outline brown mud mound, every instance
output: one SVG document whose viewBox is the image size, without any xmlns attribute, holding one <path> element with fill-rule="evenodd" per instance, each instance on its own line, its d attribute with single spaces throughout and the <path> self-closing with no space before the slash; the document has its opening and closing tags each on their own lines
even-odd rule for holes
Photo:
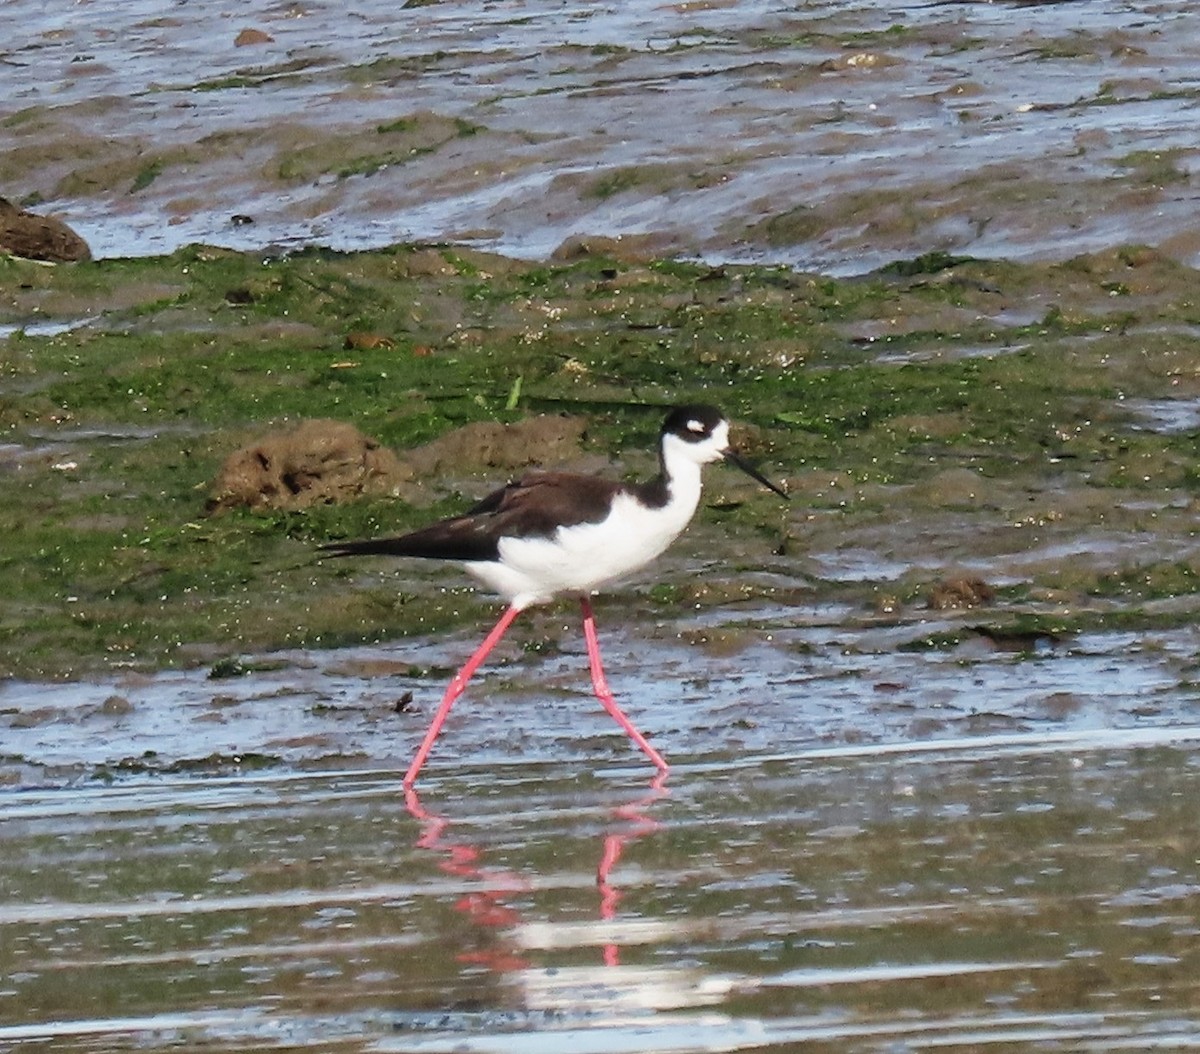
<svg viewBox="0 0 1200 1054">
<path fill-rule="evenodd" d="M 86 242 L 63 222 L 52 217 L 38 215 L 19 208 L 0 197 L 0 252 L 28 259 L 52 262 L 67 262 L 91 259 L 91 252 Z"/>
<path fill-rule="evenodd" d="M 516 470 L 535 465 L 558 464 L 578 454 L 586 423 L 580 418 L 544 416 L 513 423 L 479 422 L 468 424 L 399 457 L 348 423 L 324 419 L 309 420 L 290 430 L 274 433 L 235 452 L 227 458 L 213 484 L 207 511 L 214 513 L 238 507 L 257 509 L 301 509 L 315 505 L 353 500 L 365 496 L 400 495 L 415 478 L 437 475 L 460 475 L 486 469 Z"/>
<path fill-rule="evenodd" d="M 416 475 L 453 474 L 485 469 L 517 470 L 536 465 L 557 465 L 577 455 L 587 425 L 583 418 L 551 416 L 540 416 L 509 424 L 494 422 L 475 422 L 454 430 L 431 442 L 407 452 L 403 457 Z"/>
<path fill-rule="evenodd" d="M 274 433 L 232 454 L 224 463 L 213 485 L 208 511 L 218 512 L 237 507 L 265 509 L 297 509 L 375 494 L 392 493 L 413 474 L 394 454 L 347 423 L 316 418 L 305 422 L 291 430 Z"/>
</svg>

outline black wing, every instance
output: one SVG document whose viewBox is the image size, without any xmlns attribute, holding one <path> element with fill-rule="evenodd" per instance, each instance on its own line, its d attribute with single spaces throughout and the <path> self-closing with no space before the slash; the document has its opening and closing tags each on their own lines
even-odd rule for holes
<svg viewBox="0 0 1200 1054">
<path fill-rule="evenodd" d="M 462 561 L 497 561 L 502 537 L 551 537 L 559 527 L 598 522 L 606 516 L 615 495 L 623 489 L 622 485 L 605 479 L 565 473 L 533 473 L 496 490 L 461 515 L 441 521 L 406 535 L 323 545 L 321 551 L 333 556 L 381 555 Z"/>
</svg>

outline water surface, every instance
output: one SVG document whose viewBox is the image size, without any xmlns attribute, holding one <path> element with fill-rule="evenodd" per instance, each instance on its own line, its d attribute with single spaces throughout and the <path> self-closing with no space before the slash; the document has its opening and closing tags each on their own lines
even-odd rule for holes
<svg viewBox="0 0 1200 1054">
<path fill-rule="evenodd" d="M 404 794 L 399 778 L 440 688 L 435 676 L 397 674 L 419 643 L 396 645 L 390 676 L 366 652 L 299 653 L 278 668 L 229 683 L 183 673 L 61 688 L 9 685 L 0 696 L 8 755 L 0 825 L 0 1049 L 79 1051 L 213 1046 L 228 1050 L 464 1051 L 909 1050 L 1019 1049 L 1097 1051 L 1200 1045 L 1196 959 L 1200 732 L 1182 675 L 1193 651 L 1192 632 L 1160 633 L 1156 643 L 1103 633 L 1022 653 L 973 644 L 925 654 L 888 647 L 877 632 L 774 627 L 784 642 L 697 661 L 702 646 L 660 639 L 650 652 L 619 630 L 608 633 L 611 678 L 631 713 L 675 766 L 661 782 L 586 695 L 585 661 L 570 642 L 560 657 L 518 658 L 515 643 L 459 702 L 414 794 Z M 424 713 L 394 710 L 405 690 Z M 639 676 L 639 654 L 661 664 Z"/>
</svg>

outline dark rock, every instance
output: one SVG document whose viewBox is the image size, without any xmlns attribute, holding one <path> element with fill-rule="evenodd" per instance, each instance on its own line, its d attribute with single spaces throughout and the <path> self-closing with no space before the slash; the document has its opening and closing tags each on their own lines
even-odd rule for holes
<svg viewBox="0 0 1200 1054">
<path fill-rule="evenodd" d="M 23 258 L 52 262 L 68 262 L 91 259 L 91 253 L 87 243 L 63 222 L 52 217 L 38 215 L 17 207 L 0 197 L 0 251 Z"/>
</svg>

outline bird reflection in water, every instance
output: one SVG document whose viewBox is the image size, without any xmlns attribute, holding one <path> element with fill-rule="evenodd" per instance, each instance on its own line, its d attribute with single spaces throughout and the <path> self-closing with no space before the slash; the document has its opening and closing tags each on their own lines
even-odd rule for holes
<svg viewBox="0 0 1200 1054">
<path fill-rule="evenodd" d="M 602 856 L 597 869 L 597 883 L 600 894 L 599 914 L 602 920 L 610 921 L 616 918 L 616 908 L 622 893 L 610 883 L 610 873 L 618 863 L 626 845 L 660 828 L 663 824 L 647 815 L 645 810 L 666 794 L 665 784 L 668 773 L 661 770 L 650 783 L 649 791 L 636 799 L 615 808 L 612 815 L 629 825 L 623 830 L 611 832 L 604 837 Z M 607 966 L 619 966 L 619 944 L 609 943 L 604 946 L 604 961 Z"/>
<path fill-rule="evenodd" d="M 481 888 L 466 894 L 455 903 L 455 910 L 465 914 L 487 932 L 503 930 L 517 925 L 521 918 L 516 910 L 505 905 L 504 900 L 514 894 L 529 891 L 529 882 L 521 876 L 510 871 L 487 867 L 482 861 L 482 852 L 464 840 L 452 840 L 445 835 L 452 822 L 447 817 L 429 812 L 422 804 L 414 787 L 410 785 L 404 788 L 406 810 L 420 823 L 421 831 L 415 847 L 442 854 L 446 858 L 438 865 L 441 871 L 456 878 L 475 880 L 481 884 Z M 460 962 L 476 963 L 501 972 L 526 969 L 530 963 L 507 949 L 493 948 L 459 953 L 456 957 Z"/>
<path fill-rule="evenodd" d="M 515 895 L 531 892 L 535 885 L 530 879 L 512 871 L 488 867 L 480 850 L 464 838 L 454 838 L 451 832 L 455 822 L 445 815 L 431 812 L 423 805 L 413 785 L 405 788 L 405 809 L 421 826 L 415 847 L 443 855 L 439 870 L 456 878 L 477 881 L 481 887 L 461 897 L 453 906 L 484 930 L 495 933 L 517 929 L 523 921 L 519 912 L 505 903 Z M 643 793 L 609 810 L 614 823 L 603 837 L 596 874 L 599 918 L 606 923 L 616 919 L 621 893 L 610 878 L 628 844 L 659 829 L 663 824 L 646 813 L 652 804 L 669 793 L 665 788 L 668 772 L 658 772 Z M 528 969 L 532 964 L 510 948 L 499 947 L 465 952 L 457 956 L 459 961 L 483 965 L 500 972 Z M 606 966 L 619 966 L 620 945 L 611 941 L 603 944 L 603 959 Z"/>
</svg>

